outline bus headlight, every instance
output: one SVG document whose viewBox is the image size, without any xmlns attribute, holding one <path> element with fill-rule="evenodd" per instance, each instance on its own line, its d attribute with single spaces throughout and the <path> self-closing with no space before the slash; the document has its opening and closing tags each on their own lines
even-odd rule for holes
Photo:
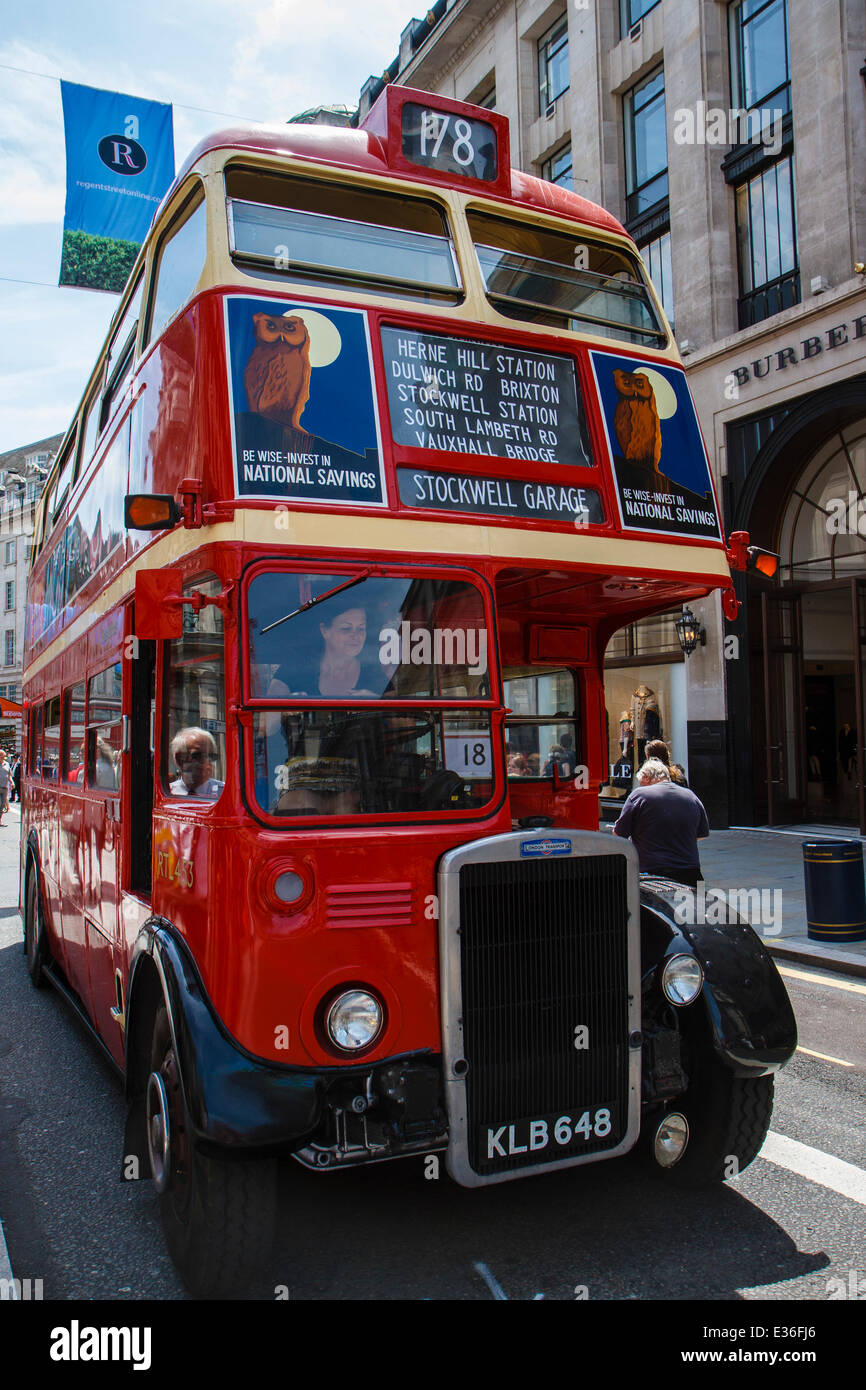
<svg viewBox="0 0 866 1390">
<path fill-rule="evenodd" d="M 662 989 L 667 999 L 676 1006 L 688 1005 L 696 999 L 703 985 L 704 975 L 700 962 L 693 955 L 679 954 L 669 958 L 664 965 L 661 978 Z"/>
<path fill-rule="evenodd" d="M 384 1020 L 383 1006 L 373 994 L 363 990 L 353 989 L 337 996 L 329 1006 L 325 1018 L 325 1027 L 329 1040 L 342 1051 L 351 1053 L 370 1047 L 382 1031 Z"/>
</svg>

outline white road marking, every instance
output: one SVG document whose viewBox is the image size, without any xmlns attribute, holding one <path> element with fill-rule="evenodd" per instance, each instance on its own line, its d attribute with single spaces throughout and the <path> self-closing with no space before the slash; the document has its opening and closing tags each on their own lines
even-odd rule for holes
<svg viewBox="0 0 866 1390">
<path fill-rule="evenodd" d="M 2 1227 L 0 1222 L 0 1277 L 4 1282 L 4 1287 L 10 1290 L 8 1297 L 12 1300 L 18 1300 L 18 1295 L 13 1279 L 13 1274 Z"/>
<path fill-rule="evenodd" d="M 855 1165 L 825 1153 L 813 1147 L 774 1132 L 770 1131 L 760 1152 L 760 1157 L 836 1192 L 845 1197 L 866 1206 L 866 1171 Z"/>
<path fill-rule="evenodd" d="M 481 1262 L 475 1262 L 474 1268 L 480 1275 L 490 1290 L 495 1300 L 500 1301 L 509 1301 L 503 1289 L 485 1263 Z"/>
<path fill-rule="evenodd" d="M 829 1061 L 845 1067 L 853 1067 L 855 1064 L 849 1061 L 830 1056 L 798 1045 L 797 1051 L 816 1058 Z"/>
<path fill-rule="evenodd" d="M 866 985 L 861 985 L 839 980 L 810 972 L 793 969 L 779 965 L 777 968 L 782 975 L 797 979 L 823 984 L 834 988 L 866 995 Z"/>
<path fill-rule="evenodd" d="M 486 1264 L 482 1262 L 475 1262 L 474 1268 L 481 1276 L 497 1301 L 509 1301 L 508 1297 Z M 540 1301 L 545 1299 L 545 1294 L 541 1292 L 533 1295 L 533 1301 Z"/>
</svg>

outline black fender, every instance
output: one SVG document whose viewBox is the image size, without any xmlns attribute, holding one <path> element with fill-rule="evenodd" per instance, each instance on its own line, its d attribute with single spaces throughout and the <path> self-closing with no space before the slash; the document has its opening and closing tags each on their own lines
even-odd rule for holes
<svg viewBox="0 0 866 1390">
<path fill-rule="evenodd" d="M 149 1074 L 154 1019 L 159 1006 L 165 1003 L 193 1142 L 205 1151 L 239 1155 L 290 1153 L 308 1143 L 320 1126 L 328 1106 L 348 1083 L 351 1094 L 363 1089 L 367 1074 L 389 1069 L 393 1062 L 418 1058 L 430 1062 L 426 1054 L 409 1054 L 377 1061 L 309 1068 L 268 1062 L 247 1052 L 227 1031 L 210 1001 L 189 946 L 168 920 L 153 916 L 143 925 L 135 942 L 127 992 L 125 1085 L 130 1108 L 126 1129 L 122 1175 L 126 1180 L 149 1175 L 144 1102 Z"/>
<path fill-rule="evenodd" d="M 689 914 L 682 912 L 683 894 L 693 891 L 667 880 L 648 878 L 640 881 L 642 979 L 647 982 L 669 956 L 681 953 L 695 955 L 704 970 L 704 986 L 696 1003 L 676 1011 L 683 1019 L 700 1008 L 713 1049 L 720 1062 L 738 1077 L 764 1076 L 782 1069 L 797 1047 L 797 1028 L 792 1006 L 776 965 L 752 927 L 731 913 L 727 922 L 719 924 L 679 920 Z"/>
<path fill-rule="evenodd" d="M 267 1063 L 245 1052 L 224 1028 L 213 1007 L 186 942 L 165 919 L 153 917 L 144 924 L 135 943 L 127 993 L 126 1027 L 127 1047 L 125 1086 L 131 1106 L 125 1149 L 124 1176 L 137 1176 L 134 1164 L 128 1173 L 125 1160 L 134 1153 L 148 1170 L 143 1101 L 150 1069 L 150 1050 L 155 1012 L 163 1001 L 166 1007 L 188 1116 L 196 1143 L 203 1148 L 263 1153 L 296 1148 L 317 1128 L 329 1080 L 328 1069 L 299 1068 Z"/>
</svg>

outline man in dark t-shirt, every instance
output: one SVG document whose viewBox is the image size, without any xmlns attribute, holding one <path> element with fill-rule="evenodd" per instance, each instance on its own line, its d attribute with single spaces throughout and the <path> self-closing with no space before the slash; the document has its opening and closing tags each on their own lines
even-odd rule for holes
<svg viewBox="0 0 866 1390">
<path fill-rule="evenodd" d="M 709 835 L 708 819 L 703 804 L 693 792 L 672 782 L 668 771 L 660 761 L 652 759 L 644 763 L 638 774 L 638 786 L 629 795 L 613 828 L 616 835 L 631 839 L 638 852 L 641 872 L 667 877 L 695 888 L 702 876 L 697 841 Z"/>
</svg>

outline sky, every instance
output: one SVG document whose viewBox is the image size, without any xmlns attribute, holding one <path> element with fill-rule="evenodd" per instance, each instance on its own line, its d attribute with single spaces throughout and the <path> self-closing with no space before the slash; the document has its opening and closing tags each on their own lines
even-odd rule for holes
<svg viewBox="0 0 866 1390">
<path fill-rule="evenodd" d="M 380 73 L 397 52 L 400 33 L 413 16 L 413 0 L 377 0 L 360 6 L 345 0 L 142 0 L 135 6 L 99 0 L 0 0 L 0 453 L 65 430 L 74 412 L 118 301 L 116 295 L 58 286 L 65 190 L 65 160 L 59 79 L 173 104 L 176 168 L 205 133 L 239 121 L 279 123 L 313 105 L 341 103 L 354 107 L 367 76 Z M 419 15 L 429 6 L 415 2 Z"/>
</svg>

